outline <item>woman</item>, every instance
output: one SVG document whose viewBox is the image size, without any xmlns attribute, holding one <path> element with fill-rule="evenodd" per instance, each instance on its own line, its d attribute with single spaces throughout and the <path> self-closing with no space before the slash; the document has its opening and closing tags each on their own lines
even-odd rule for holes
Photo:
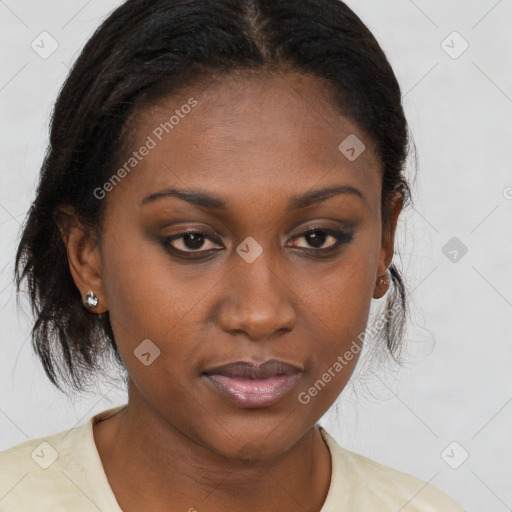
<svg viewBox="0 0 512 512">
<path fill-rule="evenodd" d="M 100 413 L 79 428 L 24 443 L 0 454 L 7 479 L 2 480 L 0 510 L 214 511 L 463 510 L 441 491 L 415 478 L 343 449 L 317 422 L 343 390 L 355 368 L 365 339 L 371 301 L 389 294 L 383 332 L 384 349 L 398 358 L 406 303 L 401 275 L 392 262 L 396 224 L 410 193 L 403 171 L 408 149 L 408 132 L 396 77 L 374 37 L 352 11 L 339 0 L 244 1 L 240 0 L 129 0 L 110 15 L 85 46 L 60 93 L 52 121 L 50 145 L 17 254 L 17 287 L 26 279 L 37 319 L 33 331 L 34 346 L 52 383 L 81 391 L 111 354 L 125 372 L 129 403 Z"/>
</svg>

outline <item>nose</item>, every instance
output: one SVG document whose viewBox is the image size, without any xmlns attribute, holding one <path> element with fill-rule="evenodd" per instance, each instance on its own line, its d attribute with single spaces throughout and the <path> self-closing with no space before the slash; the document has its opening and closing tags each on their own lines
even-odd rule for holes
<svg viewBox="0 0 512 512">
<path fill-rule="evenodd" d="M 266 257 L 266 250 L 253 263 L 248 263 L 238 256 L 234 255 L 235 260 L 232 268 L 228 275 L 226 286 L 226 292 L 221 303 L 218 318 L 219 326 L 226 332 L 232 334 L 243 333 L 253 341 L 266 339 L 293 330 L 296 320 L 296 316 L 293 304 L 293 294 L 286 277 L 279 268 Z"/>
</svg>

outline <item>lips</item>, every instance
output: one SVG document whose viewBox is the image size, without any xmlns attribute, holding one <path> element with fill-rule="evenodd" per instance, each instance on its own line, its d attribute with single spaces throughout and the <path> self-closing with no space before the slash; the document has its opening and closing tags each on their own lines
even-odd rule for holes
<svg viewBox="0 0 512 512">
<path fill-rule="evenodd" d="M 221 375 L 232 378 L 257 379 L 265 379 L 276 376 L 285 375 L 292 375 L 301 372 L 301 369 L 291 364 L 276 359 L 272 359 L 260 364 L 250 362 L 239 361 L 207 369 L 204 373 L 208 375 Z"/>
<path fill-rule="evenodd" d="M 237 406 L 244 408 L 251 408 L 268 407 L 279 401 L 294 385 L 303 371 L 298 367 L 280 360 L 273 359 L 261 364 L 239 361 L 207 369 L 203 374 L 213 390 L 219 392 Z"/>
</svg>

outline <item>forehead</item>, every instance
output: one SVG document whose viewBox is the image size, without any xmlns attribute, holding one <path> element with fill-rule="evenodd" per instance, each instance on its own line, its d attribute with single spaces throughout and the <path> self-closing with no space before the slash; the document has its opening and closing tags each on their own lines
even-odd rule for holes
<svg viewBox="0 0 512 512">
<path fill-rule="evenodd" d="M 135 128 L 131 149 L 135 151 L 145 145 L 152 147 L 139 162 L 129 178 L 135 189 L 150 193 L 174 184 L 194 187 L 198 185 L 207 186 L 211 191 L 236 192 L 242 184 L 247 186 L 246 191 L 254 184 L 264 188 L 288 190 L 292 187 L 298 190 L 322 181 L 322 185 L 347 181 L 364 190 L 370 201 L 380 201 L 381 166 L 372 141 L 354 121 L 342 115 L 334 100 L 334 91 L 331 85 L 317 78 L 293 72 L 265 74 L 247 73 L 218 78 L 166 97 L 137 113 L 129 122 Z"/>
</svg>

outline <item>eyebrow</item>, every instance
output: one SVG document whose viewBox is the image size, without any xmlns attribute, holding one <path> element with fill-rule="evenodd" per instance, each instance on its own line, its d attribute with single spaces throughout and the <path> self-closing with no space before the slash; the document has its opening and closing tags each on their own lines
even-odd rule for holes
<svg viewBox="0 0 512 512">
<path fill-rule="evenodd" d="M 227 202 L 221 198 L 199 190 L 186 190 L 174 188 L 170 188 L 154 193 L 146 197 L 141 201 L 141 206 L 167 197 L 175 197 L 200 207 L 204 207 L 210 209 L 227 210 L 229 207 Z M 305 208 L 315 203 L 323 201 L 340 194 L 350 194 L 366 201 L 365 196 L 357 188 L 346 185 L 338 185 L 309 191 L 304 194 L 292 197 L 289 202 L 286 209 L 287 211 Z"/>
</svg>

